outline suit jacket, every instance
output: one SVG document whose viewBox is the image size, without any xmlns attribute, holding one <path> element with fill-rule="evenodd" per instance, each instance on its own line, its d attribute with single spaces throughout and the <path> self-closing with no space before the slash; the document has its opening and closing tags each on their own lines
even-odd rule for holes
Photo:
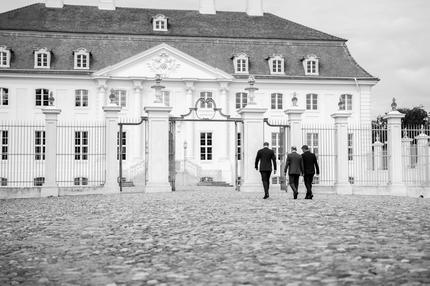
<svg viewBox="0 0 430 286">
<path fill-rule="evenodd" d="M 303 161 L 301 155 L 300 156 L 297 152 L 293 152 L 287 155 L 286 163 L 284 171 L 284 173 L 287 173 L 287 169 L 289 175 L 294 174 L 303 174 Z"/>
<path fill-rule="evenodd" d="M 275 172 L 277 170 L 276 159 L 274 152 L 274 151 L 266 147 L 262 149 L 260 149 L 257 153 L 257 155 L 255 161 L 255 168 L 258 169 L 258 164 L 260 161 L 260 166 L 259 170 L 262 171 L 272 171 L 272 161 Z"/>
<path fill-rule="evenodd" d="M 302 157 L 304 169 L 304 174 L 307 174 L 312 175 L 310 174 L 315 174 L 315 169 L 318 176 L 320 172 L 317 160 L 315 154 L 311 153 L 310 151 L 306 151 L 301 155 Z"/>
</svg>

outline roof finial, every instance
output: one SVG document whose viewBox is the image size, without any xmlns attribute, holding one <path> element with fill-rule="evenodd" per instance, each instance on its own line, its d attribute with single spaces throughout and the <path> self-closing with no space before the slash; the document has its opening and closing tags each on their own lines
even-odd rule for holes
<svg viewBox="0 0 430 286">
<path fill-rule="evenodd" d="M 393 111 L 397 111 L 397 106 L 396 99 L 393 97 L 391 106 L 392 110 Z"/>
</svg>

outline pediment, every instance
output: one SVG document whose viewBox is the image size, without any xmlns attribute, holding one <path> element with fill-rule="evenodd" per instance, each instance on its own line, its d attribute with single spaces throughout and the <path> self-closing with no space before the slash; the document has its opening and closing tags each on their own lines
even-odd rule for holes
<svg viewBox="0 0 430 286">
<path fill-rule="evenodd" d="M 152 78 L 159 74 L 164 78 L 175 79 L 187 79 L 191 78 L 196 79 L 210 80 L 223 79 L 233 79 L 231 75 L 207 64 L 164 43 L 131 57 L 116 64 L 95 72 L 93 76 L 98 76 L 120 78 L 130 78 L 147 77 Z"/>
</svg>

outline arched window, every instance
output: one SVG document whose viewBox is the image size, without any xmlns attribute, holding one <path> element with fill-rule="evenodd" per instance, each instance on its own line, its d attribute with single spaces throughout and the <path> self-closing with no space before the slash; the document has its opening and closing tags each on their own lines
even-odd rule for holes
<svg viewBox="0 0 430 286">
<path fill-rule="evenodd" d="M 242 74 L 248 74 L 249 72 L 249 57 L 247 54 L 243 53 L 234 55 L 233 60 L 235 73 Z"/>
<path fill-rule="evenodd" d="M 284 57 L 281 55 L 274 55 L 268 59 L 270 74 L 284 74 Z"/>
<path fill-rule="evenodd" d="M 168 19 L 167 17 L 161 14 L 160 14 L 153 17 L 153 30 L 156 31 L 168 31 L 167 27 Z"/>
<path fill-rule="evenodd" d="M 310 54 L 312 55 L 307 55 L 303 60 L 303 64 L 305 72 L 305 75 L 319 75 L 319 59 L 316 55 Z"/>
<path fill-rule="evenodd" d="M 51 51 L 46 48 L 42 48 L 37 50 L 34 52 L 34 68 L 50 68 L 51 55 Z"/>
<path fill-rule="evenodd" d="M 89 51 L 84 48 L 80 48 L 74 51 L 74 69 L 89 69 L 90 67 L 90 55 Z"/>
</svg>

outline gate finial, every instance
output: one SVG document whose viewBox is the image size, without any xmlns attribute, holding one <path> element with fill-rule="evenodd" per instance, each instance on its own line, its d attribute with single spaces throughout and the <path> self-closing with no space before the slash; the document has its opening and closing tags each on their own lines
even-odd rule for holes
<svg viewBox="0 0 430 286">
<path fill-rule="evenodd" d="M 248 81 L 249 87 L 245 88 L 245 90 L 249 92 L 249 100 L 247 104 L 250 105 L 255 105 L 255 91 L 259 89 L 255 87 L 254 88 L 255 81 L 255 77 L 252 75 L 250 75 L 248 79 Z"/>
</svg>

